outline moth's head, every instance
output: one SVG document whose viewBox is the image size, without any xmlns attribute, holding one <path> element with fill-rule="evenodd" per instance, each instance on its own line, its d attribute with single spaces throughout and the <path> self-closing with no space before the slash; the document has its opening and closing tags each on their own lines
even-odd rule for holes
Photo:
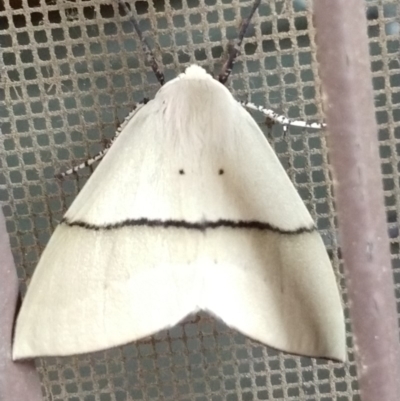
<svg viewBox="0 0 400 401">
<path fill-rule="evenodd" d="M 180 80 L 181 79 L 213 79 L 213 77 L 209 74 L 201 67 L 197 65 L 194 64 L 186 68 L 185 72 L 179 75 Z"/>
<path fill-rule="evenodd" d="M 185 72 L 180 74 L 174 79 L 166 83 L 159 91 L 157 95 L 158 96 L 162 93 L 173 91 L 179 87 L 179 92 L 187 92 L 187 89 L 198 98 L 202 93 L 207 97 L 211 96 L 216 97 L 222 93 L 226 96 L 232 97 L 227 89 L 227 88 L 216 79 L 203 68 L 194 64 L 186 68 Z"/>
</svg>

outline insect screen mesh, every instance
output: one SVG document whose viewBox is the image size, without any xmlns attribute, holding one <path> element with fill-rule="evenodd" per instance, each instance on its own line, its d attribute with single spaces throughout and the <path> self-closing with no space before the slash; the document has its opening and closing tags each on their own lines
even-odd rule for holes
<svg viewBox="0 0 400 401">
<path fill-rule="evenodd" d="M 0 194 L 23 293 L 29 283 L 40 255 L 56 225 L 90 175 L 89 168 L 60 182 L 53 175 L 79 163 L 103 149 L 136 102 L 154 95 L 159 86 L 145 59 L 140 45 L 127 16 L 122 16 L 116 3 L 109 1 L 6 0 L 0 3 L 0 125 Z M 37 359 L 37 366 L 42 380 L 44 399 L 53 401 L 196 400 L 359 400 L 348 311 L 345 307 L 348 336 L 348 362 L 344 364 L 284 354 L 252 341 L 205 314 L 189 317 L 181 324 L 145 340 L 103 352 L 75 357 Z M 263 1 L 245 39 L 242 54 L 235 66 L 229 87 L 237 98 L 274 108 L 289 117 L 321 121 L 322 115 L 312 16 L 307 1 Z M 203 0 L 137 1 L 135 6 L 140 26 L 163 67 L 167 80 L 175 76 L 191 63 L 196 63 L 217 74 L 226 57 L 228 45 L 236 38 L 241 20 L 250 10 L 253 1 Z M 395 1 L 367 1 L 371 57 L 382 162 L 382 172 L 392 248 L 397 299 L 400 299 L 400 270 L 397 214 L 400 206 L 399 171 L 400 127 L 399 4 Z M 345 305 L 347 300 L 336 236 L 335 220 L 324 132 L 291 128 L 285 135 L 278 125 L 269 130 L 262 116 L 254 114 L 316 221 L 332 259 Z"/>
</svg>

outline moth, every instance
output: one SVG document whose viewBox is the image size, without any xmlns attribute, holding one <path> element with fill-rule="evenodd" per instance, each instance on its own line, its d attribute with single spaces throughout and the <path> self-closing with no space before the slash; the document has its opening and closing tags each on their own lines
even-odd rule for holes
<svg viewBox="0 0 400 401">
<path fill-rule="evenodd" d="M 162 87 L 153 99 L 138 106 L 121 127 L 111 147 L 99 155 L 102 160 L 59 224 L 42 255 L 30 285 L 17 321 L 13 353 L 14 359 L 42 356 L 59 356 L 92 352 L 138 340 L 176 324 L 189 314 L 204 310 L 251 338 L 286 352 L 345 360 L 345 332 L 343 312 L 334 273 L 322 240 L 308 211 L 262 132 L 245 107 L 234 98 L 225 86 L 249 21 L 259 4 L 258 0 L 243 24 L 239 39 L 219 77 L 215 79 L 199 66 L 193 65 L 170 82 L 163 84 L 164 78 L 142 36 L 141 40 Z M 289 120 L 275 115 L 275 120 L 288 124 Z"/>
</svg>

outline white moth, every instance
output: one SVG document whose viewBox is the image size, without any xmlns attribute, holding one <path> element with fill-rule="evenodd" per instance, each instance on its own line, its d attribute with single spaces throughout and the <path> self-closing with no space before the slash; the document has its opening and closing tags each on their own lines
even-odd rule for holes
<svg viewBox="0 0 400 401">
<path fill-rule="evenodd" d="M 139 108 L 125 124 L 117 139 L 78 196 L 55 231 L 37 267 L 17 321 L 13 354 L 14 359 L 42 356 L 59 356 L 92 352 L 138 340 L 174 325 L 193 312 L 204 310 L 222 319 L 225 323 L 253 339 L 286 352 L 345 360 L 345 337 L 344 318 L 335 277 L 323 243 L 310 215 L 257 124 L 225 87 L 199 67 L 194 65 L 159 90 L 154 100 Z"/>
</svg>

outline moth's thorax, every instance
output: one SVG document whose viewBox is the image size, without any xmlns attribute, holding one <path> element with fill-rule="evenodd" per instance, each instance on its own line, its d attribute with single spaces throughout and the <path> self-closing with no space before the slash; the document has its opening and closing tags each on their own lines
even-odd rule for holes
<svg viewBox="0 0 400 401">
<path fill-rule="evenodd" d="M 229 141 L 224 139 L 238 122 L 238 104 L 228 90 L 199 67 L 193 66 L 188 69 L 190 71 L 195 67 L 201 70 L 202 74 L 183 74 L 160 89 L 154 100 L 155 113 L 162 119 L 163 134 L 166 138 L 171 137 L 176 143 L 176 151 L 186 149 L 189 144 L 192 152 L 196 149 L 200 152 L 205 146 L 217 152 L 219 148 L 228 146 Z"/>
</svg>

